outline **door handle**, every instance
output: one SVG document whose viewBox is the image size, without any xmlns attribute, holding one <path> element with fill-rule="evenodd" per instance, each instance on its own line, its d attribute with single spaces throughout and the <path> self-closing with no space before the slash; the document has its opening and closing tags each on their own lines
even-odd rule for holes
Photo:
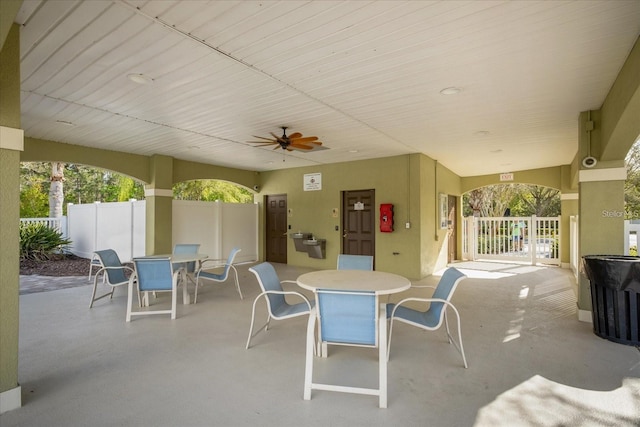
<svg viewBox="0 0 640 427">
<path fill-rule="evenodd" d="M 345 238 L 348 236 L 348 233 L 344 233 L 342 237 Z"/>
<path fill-rule="evenodd" d="M 281 235 L 285 236 L 289 233 L 286 232 Z"/>
</svg>

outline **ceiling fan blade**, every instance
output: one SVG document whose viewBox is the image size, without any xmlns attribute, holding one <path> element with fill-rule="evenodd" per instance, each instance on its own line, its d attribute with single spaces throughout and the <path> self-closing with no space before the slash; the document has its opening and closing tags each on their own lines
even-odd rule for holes
<svg viewBox="0 0 640 427">
<path fill-rule="evenodd" d="M 281 137 L 276 135 L 272 132 L 269 133 L 274 137 L 277 142 L 281 144 L 285 144 L 285 145 L 289 143 L 290 142 L 286 140 Z"/>
<path fill-rule="evenodd" d="M 279 143 L 276 141 L 270 140 L 267 140 L 263 141 L 245 141 L 248 143 L 268 144 L 275 144 Z"/>
<path fill-rule="evenodd" d="M 294 133 L 290 135 L 289 134 L 289 139 L 294 139 L 301 138 L 302 136 L 302 134 L 298 132 L 296 132 Z"/>
<path fill-rule="evenodd" d="M 269 138 L 258 136 L 253 135 L 254 138 L 263 139 L 263 140 L 272 141 L 275 139 L 276 139 L 278 138 L 274 136 L 274 138 Z"/>
<path fill-rule="evenodd" d="M 260 145 L 255 146 L 258 147 L 264 147 L 271 146 L 275 144 L 279 147 L 280 146 L 276 143 L 263 143 Z"/>
<path fill-rule="evenodd" d="M 313 137 L 296 138 L 295 141 L 292 137 L 292 142 L 298 143 L 302 143 L 313 142 L 318 140 L 318 137 L 313 136 Z"/>
<path fill-rule="evenodd" d="M 314 148 L 309 146 L 299 144 L 295 144 L 291 143 L 289 147 L 291 147 L 299 149 L 307 150 L 311 150 Z"/>
</svg>

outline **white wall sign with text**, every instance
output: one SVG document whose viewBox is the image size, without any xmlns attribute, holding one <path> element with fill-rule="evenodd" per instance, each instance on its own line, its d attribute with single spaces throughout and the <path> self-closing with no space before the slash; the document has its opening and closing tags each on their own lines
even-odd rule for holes
<svg viewBox="0 0 640 427">
<path fill-rule="evenodd" d="M 311 174 L 305 174 L 303 182 L 304 191 L 317 191 L 322 189 L 322 173 L 313 173 Z"/>
</svg>

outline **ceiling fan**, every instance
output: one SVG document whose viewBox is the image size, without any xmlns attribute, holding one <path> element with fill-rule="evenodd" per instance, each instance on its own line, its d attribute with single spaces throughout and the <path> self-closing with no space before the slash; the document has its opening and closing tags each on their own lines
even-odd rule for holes
<svg viewBox="0 0 640 427">
<path fill-rule="evenodd" d="M 261 137 L 253 135 L 254 137 L 263 140 L 261 141 L 248 141 L 248 143 L 262 144 L 257 146 L 259 147 L 275 145 L 274 150 L 281 148 L 281 149 L 289 151 L 297 150 L 302 151 L 311 151 L 322 148 L 322 142 L 318 141 L 318 137 L 314 136 L 308 137 L 304 137 L 299 131 L 287 136 L 286 133 L 287 126 L 282 126 L 283 132 L 282 136 L 278 136 L 272 132 L 270 132 L 272 138 Z"/>
</svg>

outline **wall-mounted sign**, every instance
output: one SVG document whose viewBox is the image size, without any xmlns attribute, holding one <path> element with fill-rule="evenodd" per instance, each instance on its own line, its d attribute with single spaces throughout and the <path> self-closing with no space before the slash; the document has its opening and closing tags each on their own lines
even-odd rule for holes
<svg viewBox="0 0 640 427">
<path fill-rule="evenodd" d="M 311 174 L 305 174 L 303 180 L 303 187 L 304 191 L 317 191 L 322 189 L 322 173 L 313 173 Z"/>
<path fill-rule="evenodd" d="M 512 173 L 503 173 L 501 174 L 500 175 L 500 181 L 513 181 L 514 179 L 514 174 Z"/>
<path fill-rule="evenodd" d="M 356 202 L 355 204 L 354 202 L 354 209 L 355 211 L 359 211 L 364 210 L 365 206 L 364 203 L 360 202 Z"/>
</svg>

